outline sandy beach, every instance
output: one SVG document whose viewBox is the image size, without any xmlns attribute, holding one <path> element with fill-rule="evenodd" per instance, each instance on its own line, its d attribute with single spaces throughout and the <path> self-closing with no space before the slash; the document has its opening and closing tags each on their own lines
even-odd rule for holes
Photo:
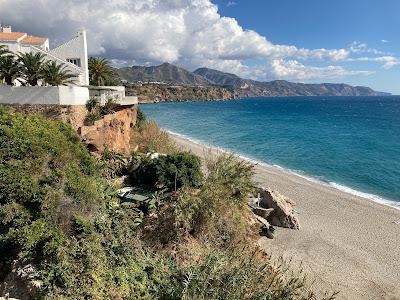
<svg viewBox="0 0 400 300">
<path fill-rule="evenodd" d="M 301 227 L 300 231 L 279 228 L 275 239 L 271 240 L 265 238 L 261 239 L 261 246 L 274 257 L 292 258 L 294 265 L 303 263 L 303 267 L 316 290 L 333 290 L 341 291 L 337 299 L 400 299 L 400 222 L 400 210 L 340 191 L 332 187 L 314 182 L 271 166 L 257 165 L 254 180 L 260 185 L 276 190 L 295 201 Z M 200 156 L 204 154 L 204 146 L 173 135 L 178 145 Z"/>
</svg>

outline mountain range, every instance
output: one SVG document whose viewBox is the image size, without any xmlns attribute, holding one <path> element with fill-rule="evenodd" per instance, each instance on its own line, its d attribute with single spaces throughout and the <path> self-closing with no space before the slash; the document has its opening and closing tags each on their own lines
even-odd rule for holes
<svg viewBox="0 0 400 300">
<path fill-rule="evenodd" d="M 351 86 L 346 84 L 328 83 L 315 84 L 295 83 L 283 80 L 278 80 L 266 82 L 257 81 L 249 79 L 244 79 L 234 74 L 223 72 L 208 68 L 200 68 L 192 72 L 168 63 L 165 63 L 158 66 L 152 66 L 148 67 L 142 66 L 135 66 L 118 69 L 116 71 L 120 78 L 129 82 L 160 82 L 171 85 L 195 86 L 212 86 L 227 89 L 231 92 L 234 98 L 241 97 L 266 96 L 376 96 L 389 95 L 391 94 L 375 91 L 369 87 L 357 86 Z"/>
</svg>

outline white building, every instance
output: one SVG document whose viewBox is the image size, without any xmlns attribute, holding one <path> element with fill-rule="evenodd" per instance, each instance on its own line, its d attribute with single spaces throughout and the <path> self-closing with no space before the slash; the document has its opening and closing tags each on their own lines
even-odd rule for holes
<svg viewBox="0 0 400 300">
<path fill-rule="evenodd" d="M 13 32 L 11 26 L 0 27 L 0 45 L 5 45 L 11 51 L 15 53 L 20 53 L 38 52 L 45 55 L 45 60 L 55 61 L 58 64 L 62 65 L 73 74 L 77 74 L 73 85 L 56 87 L 44 86 L 12 86 L 0 85 L 0 103 L 15 104 L 47 104 L 70 105 L 85 105 L 87 101 L 90 97 L 98 98 L 103 105 L 110 97 L 119 105 L 133 105 L 138 103 L 138 97 L 134 96 L 125 96 L 125 86 L 105 87 L 93 87 L 89 86 L 89 79 L 87 47 L 86 34 L 85 30 L 80 30 L 75 37 L 51 50 L 49 44 L 49 39 L 45 37 L 36 37 L 20 32 Z"/>
<path fill-rule="evenodd" d="M 76 75 L 75 83 L 82 86 L 89 85 L 88 57 L 87 52 L 87 47 L 86 34 L 85 30 L 80 30 L 75 37 L 53 49 L 50 49 L 49 43 L 49 39 L 45 37 L 35 37 L 22 32 L 13 32 L 11 26 L 5 26 L 0 28 L 0 45 L 4 45 L 8 47 L 9 50 L 15 53 L 22 52 L 22 53 L 33 52 L 38 52 L 44 54 L 46 60 L 51 60 L 62 65 L 72 73 Z"/>
</svg>

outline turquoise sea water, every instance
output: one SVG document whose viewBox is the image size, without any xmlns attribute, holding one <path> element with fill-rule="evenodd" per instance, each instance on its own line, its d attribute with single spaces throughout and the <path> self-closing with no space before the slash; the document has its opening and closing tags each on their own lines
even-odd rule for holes
<svg viewBox="0 0 400 300">
<path fill-rule="evenodd" d="M 281 167 L 301 175 L 321 181 L 343 190 L 396 206 L 400 209 L 400 97 L 301 97 L 255 98 L 229 101 L 191 102 L 152 104 L 141 105 L 143 111 L 167 130 L 201 142 L 222 148 L 261 162 Z"/>
</svg>

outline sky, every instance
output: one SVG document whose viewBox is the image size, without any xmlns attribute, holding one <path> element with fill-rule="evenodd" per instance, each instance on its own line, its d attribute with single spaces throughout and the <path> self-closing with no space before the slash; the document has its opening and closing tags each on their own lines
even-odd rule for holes
<svg viewBox="0 0 400 300">
<path fill-rule="evenodd" d="M 305 83 L 336 82 L 368 86 L 376 90 L 400 94 L 400 0 L 225 0 L 11 0 L 0 0 L 0 22 L 4 25 L 12 25 L 14 31 L 23 31 L 33 35 L 50 37 L 51 47 L 61 43 L 83 27 L 87 30 L 89 54 L 108 58 L 114 66 L 153 65 L 169 62 L 192 71 L 199 67 L 207 67 L 237 74 L 241 77 L 264 81 L 279 79 Z"/>
</svg>

